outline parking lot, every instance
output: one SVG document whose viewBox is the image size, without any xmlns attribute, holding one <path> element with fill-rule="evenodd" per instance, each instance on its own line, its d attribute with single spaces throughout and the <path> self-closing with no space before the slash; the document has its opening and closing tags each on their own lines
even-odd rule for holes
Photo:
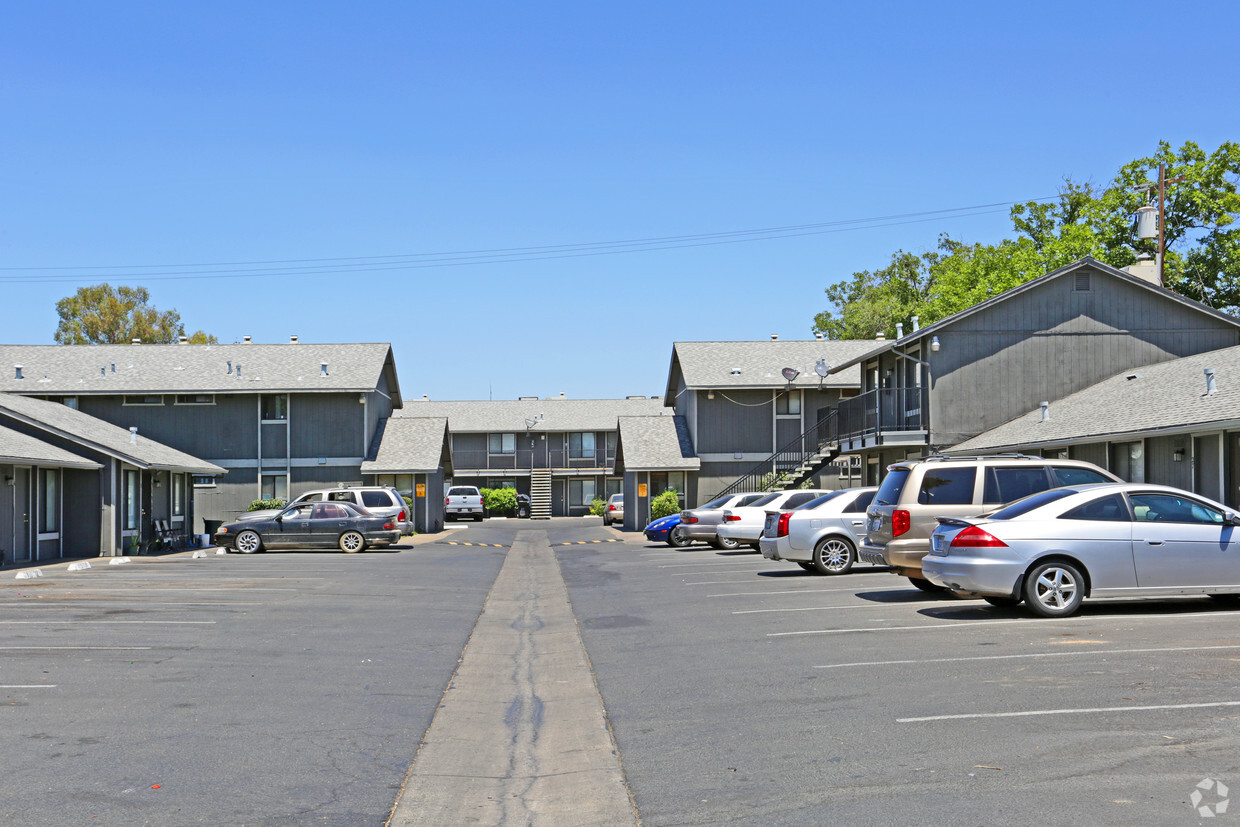
<svg viewBox="0 0 1240 827">
<path fill-rule="evenodd" d="M 1086 603 L 1081 616 L 1053 621 L 915 590 L 892 574 L 863 567 L 840 577 L 818 577 L 745 551 L 721 552 L 699 544 L 679 551 L 580 520 L 496 521 L 461 527 L 422 544 L 359 555 L 293 552 L 248 556 L 138 558 L 118 567 L 97 559 L 85 573 L 47 566 L 42 580 L 0 580 L 0 697 L 5 713 L 6 783 L 0 789 L 0 822 L 383 824 L 515 537 L 546 536 L 564 577 L 632 797 L 643 824 L 1186 823 L 1201 819 L 1192 805 L 1218 806 L 1218 788 L 1201 782 L 1240 783 L 1240 694 L 1233 679 L 1240 660 L 1240 613 L 1206 599 Z"/>
</svg>

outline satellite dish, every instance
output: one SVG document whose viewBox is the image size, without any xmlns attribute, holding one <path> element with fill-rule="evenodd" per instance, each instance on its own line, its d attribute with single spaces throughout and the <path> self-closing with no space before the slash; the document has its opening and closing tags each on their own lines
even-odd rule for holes
<svg viewBox="0 0 1240 827">
<path fill-rule="evenodd" d="M 800 372 L 797 368 L 787 367 L 781 370 L 781 372 L 784 378 L 790 383 L 796 379 Z"/>
<path fill-rule="evenodd" d="M 819 359 L 815 365 L 815 373 L 822 378 L 826 378 L 830 372 L 831 366 L 826 363 L 824 359 Z"/>
</svg>

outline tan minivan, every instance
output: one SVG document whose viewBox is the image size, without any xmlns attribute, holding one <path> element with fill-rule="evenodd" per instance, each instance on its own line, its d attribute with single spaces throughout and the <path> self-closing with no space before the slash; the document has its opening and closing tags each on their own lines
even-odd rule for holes
<svg viewBox="0 0 1240 827">
<path fill-rule="evenodd" d="M 858 550 L 859 559 L 870 564 L 892 567 L 897 574 L 907 577 L 915 586 L 928 592 L 942 589 L 922 577 L 921 560 L 928 553 L 930 538 L 940 517 L 973 517 L 1034 493 L 1066 485 L 1122 481 L 1100 467 L 1083 461 L 1008 454 L 976 457 L 935 456 L 926 459 L 891 464 L 867 512 L 866 535 Z"/>
</svg>

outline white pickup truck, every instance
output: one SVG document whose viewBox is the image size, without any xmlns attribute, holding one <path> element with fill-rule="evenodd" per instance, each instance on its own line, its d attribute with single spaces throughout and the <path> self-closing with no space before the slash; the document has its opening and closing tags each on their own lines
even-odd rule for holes
<svg viewBox="0 0 1240 827">
<path fill-rule="evenodd" d="M 445 504 L 445 516 L 450 520 L 460 516 L 468 515 L 481 522 L 484 517 L 484 509 L 483 498 L 478 488 L 471 486 L 453 486 L 447 492 Z"/>
</svg>

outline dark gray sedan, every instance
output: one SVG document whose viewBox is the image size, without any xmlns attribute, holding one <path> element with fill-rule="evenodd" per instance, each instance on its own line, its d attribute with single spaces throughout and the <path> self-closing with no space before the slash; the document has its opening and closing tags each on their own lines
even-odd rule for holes
<svg viewBox="0 0 1240 827">
<path fill-rule="evenodd" d="M 370 545 L 386 545 L 400 540 L 400 527 L 392 518 L 379 516 L 344 502 L 294 503 L 271 517 L 238 521 L 222 526 L 213 539 L 216 546 L 246 554 L 279 548 L 338 548 L 346 553 L 355 553 Z"/>
<path fill-rule="evenodd" d="M 1118 483 L 1054 488 L 1022 499 L 991 514 L 972 519 L 940 518 L 922 569 L 932 584 L 976 594 L 996 605 L 1026 604 L 1034 613 L 1048 617 L 1060 617 L 1076 613 L 1084 597 L 1126 597 L 1198 594 L 1229 600 L 1240 598 L 1240 514 L 1218 503 L 1180 489 L 1149 484 Z"/>
</svg>

